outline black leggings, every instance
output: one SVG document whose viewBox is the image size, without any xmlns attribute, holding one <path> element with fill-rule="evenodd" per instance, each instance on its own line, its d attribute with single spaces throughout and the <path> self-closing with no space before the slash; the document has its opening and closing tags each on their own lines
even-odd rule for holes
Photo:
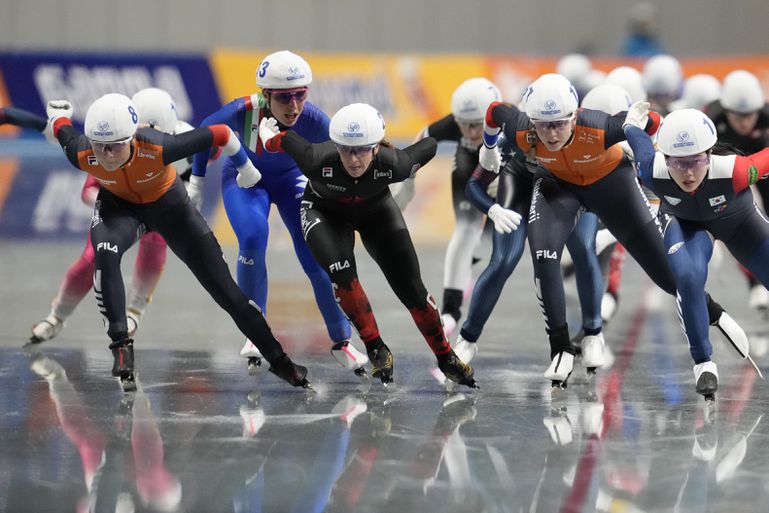
<svg viewBox="0 0 769 513">
<path fill-rule="evenodd" d="M 355 231 L 359 233 L 365 248 L 380 268 L 397 297 L 408 310 L 434 353 L 443 354 L 449 351 L 434 298 L 430 296 L 422 281 L 418 259 L 403 216 L 388 191 L 359 204 L 343 204 L 319 199 L 310 192 L 306 192 L 300 210 L 305 239 L 317 262 L 328 272 L 338 301 L 342 309 L 355 327 L 364 343 L 379 339 L 379 331 L 369 302 L 358 279 L 357 267 L 354 253 Z"/>
<path fill-rule="evenodd" d="M 100 310 L 106 321 L 108 334 L 111 340 L 118 341 L 127 338 L 127 325 L 125 313 L 125 290 L 120 268 L 123 255 L 145 229 L 157 232 L 164 238 L 171 249 L 187 266 L 210 295 L 233 319 L 240 330 L 257 346 L 268 361 L 273 361 L 282 355 L 283 351 L 256 305 L 252 305 L 233 280 L 218 243 L 205 220 L 190 201 L 181 181 L 177 179 L 171 189 L 157 201 L 147 204 L 135 204 L 124 200 L 103 189 L 99 192 L 91 228 L 91 239 L 95 254 L 94 290 Z"/>
</svg>

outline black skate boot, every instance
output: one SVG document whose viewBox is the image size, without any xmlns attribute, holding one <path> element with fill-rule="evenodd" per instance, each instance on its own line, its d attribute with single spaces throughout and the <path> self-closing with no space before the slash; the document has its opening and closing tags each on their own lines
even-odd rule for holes
<svg viewBox="0 0 769 513">
<path fill-rule="evenodd" d="M 109 347 L 112 352 L 114 360 L 112 371 L 112 375 L 119 378 L 124 391 L 128 392 L 136 390 L 136 386 L 134 370 L 134 362 L 133 339 L 128 338 L 117 342 L 112 342 Z"/>
<path fill-rule="evenodd" d="M 372 377 L 380 379 L 382 383 L 386 386 L 393 382 L 393 357 L 388 347 L 383 342 L 381 345 L 371 351 L 367 351 L 372 367 Z"/>
<path fill-rule="evenodd" d="M 443 372 L 447 379 L 459 384 L 465 385 L 471 388 L 479 388 L 473 378 L 474 370 L 470 365 L 463 362 L 457 357 L 453 350 L 443 355 L 436 355 L 438 362 L 439 369 Z"/>
<path fill-rule="evenodd" d="M 270 365 L 269 371 L 295 387 L 311 388 L 310 384 L 306 378 L 307 372 L 308 372 L 306 367 L 296 364 L 285 354 L 284 354 Z"/>
</svg>

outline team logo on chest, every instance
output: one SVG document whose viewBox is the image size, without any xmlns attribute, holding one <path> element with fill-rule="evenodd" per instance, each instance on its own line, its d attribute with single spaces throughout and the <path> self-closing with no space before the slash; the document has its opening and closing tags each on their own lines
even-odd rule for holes
<svg viewBox="0 0 769 513">
<path fill-rule="evenodd" d="M 333 176 L 333 168 L 331 167 L 323 167 L 322 170 L 322 177 L 325 178 L 332 178 Z"/>
<path fill-rule="evenodd" d="M 383 171 L 379 171 L 378 169 L 374 171 L 374 179 L 383 178 L 392 179 L 392 170 Z"/>
<path fill-rule="evenodd" d="M 682 200 L 681 198 L 673 197 L 665 195 L 664 194 L 664 198 L 669 204 L 674 206 L 679 204 Z"/>
</svg>

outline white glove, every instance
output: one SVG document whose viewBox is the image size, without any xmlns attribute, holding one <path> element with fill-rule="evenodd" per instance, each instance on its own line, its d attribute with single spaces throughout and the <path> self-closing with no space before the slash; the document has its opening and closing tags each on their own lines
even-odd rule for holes
<svg viewBox="0 0 769 513">
<path fill-rule="evenodd" d="M 259 125 L 259 136 L 266 151 L 267 149 L 267 143 L 269 140 L 280 132 L 277 122 L 275 118 L 269 117 L 271 118 L 263 118 Z"/>
<path fill-rule="evenodd" d="M 47 102 L 46 110 L 46 114 L 49 120 L 64 117 L 71 119 L 73 112 L 73 108 L 70 102 L 66 100 L 52 100 Z"/>
<path fill-rule="evenodd" d="M 486 192 L 491 198 L 496 199 L 498 193 L 499 179 L 494 179 L 489 185 L 486 191 Z"/>
<path fill-rule="evenodd" d="M 250 188 L 257 184 L 261 179 L 262 175 L 249 159 L 247 162 L 238 168 L 238 175 L 236 179 L 238 186 L 242 188 Z"/>
<path fill-rule="evenodd" d="M 485 144 L 482 144 L 479 151 L 479 162 L 482 168 L 498 174 L 501 163 L 501 156 L 496 146 L 492 148 L 488 148 Z"/>
<path fill-rule="evenodd" d="M 189 182 L 186 183 L 186 189 L 191 201 L 196 208 L 200 211 L 202 204 L 202 191 L 203 187 L 204 177 L 199 176 L 195 175 L 191 175 Z"/>
<path fill-rule="evenodd" d="M 628 110 L 622 128 L 624 129 L 627 125 L 635 126 L 643 130 L 645 130 L 650 109 L 650 103 L 641 100 L 632 104 Z"/>
<path fill-rule="evenodd" d="M 494 228 L 499 234 L 510 233 L 518 228 L 522 218 L 520 214 L 512 210 L 506 209 L 497 203 L 496 203 L 489 208 L 487 215 L 494 223 Z"/>
<path fill-rule="evenodd" d="M 401 182 L 391 185 L 391 189 L 393 197 L 398 207 L 401 211 L 405 211 L 406 207 L 413 198 L 415 194 L 415 179 L 412 177 Z"/>
</svg>

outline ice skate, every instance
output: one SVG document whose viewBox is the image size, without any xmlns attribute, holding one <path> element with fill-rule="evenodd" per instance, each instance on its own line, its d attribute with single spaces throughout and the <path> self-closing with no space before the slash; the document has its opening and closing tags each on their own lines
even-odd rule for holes
<svg viewBox="0 0 769 513">
<path fill-rule="evenodd" d="M 310 384 L 306 378 L 307 372 L 307 368 L 303 366 L 296 364 L 285 354 L 284 354 L 274 362 L 272 362 L 269 371 L 295 387 L 299 387 L 311 389 Z"/>
<path fill-rule="evenodd" d="M 607 291 L 603 295 L 601 301 L 600 311 L 602 320 L 604 324 L 608 324 L 612 319 L 616 313 L 618 309 L 618 295 Z"/>
<path fill-rule="evenodd" d="M 589 374 L 595 374 L 597 368 L 602 367 L 605 363 L 605 342 L 602 332 L 596 335 L 586 336 L 582 339 L 582 363 Z"/>
<path fill-rule="evenodd" d="M 769 311 L 769 291 L 762 284 L 758 283 L 751 287 L 749 294 L 749 298 L 748 303 L 750 307 L 765 314 Z"/>
<path fill-rule="evenodd" d="M 353 370 L 354 374 L 363 379 L 367 378 L 367 374 L 364 366 L 370 361 L 366 354 L 362 353 L 355 348 L 349 340 L 346 341 L 338 342 L 333 345 L 331 349 L 331 354 L 340 365 L 349 370 Z"/>
<path fill-rule="evenodd" d="M 718 374 L 716 364 L 711 361 L 707 361 L 700 364 L 696 364 L 693 368 L 696 386 L 696 392 L 701 395 L 703 395 L 706 400 L 711 401 L 715 401 L 715 393 L 718 388 Z"/>
<path fill-rule="evenodd" d="M 436 355 L 439 368 L 448 380 L 473 388 L 479 388 L 473 378 L 474 372 L 473 368 L 459 359 L 455 352 L 453 350 L 443 355 Z"/>
<path fill-rule="evenodd" d="M 457 324 L 457 320 L 452 314 L 448 313 L 443 313 L 441 316 L 441 321 L 443 325 L 445 334 L 447 338 L 450 338 L 456 328 Z"/>
<path fill-rule="evenodd" d="M 131 339 L 134 337 L 138 329 L 139 325 L 139 320 L 141 316 L 141 313 L 134 309 L 130 309 L 126 312 L 126 316 L 128 331 L 128 335 Z"/>
<path fill-rule="evenodd" d="M 725 311 L 722 311 L 717 321 L 712 324 L 718 328 L 731 345 L 743 359 L 748 359 L 760 377 L 764 379 L 760 370 L 750 355 L 750 344 L 747 335 L 737 322 Z"/>
<path fill-rule="evenodd" d="M 63 328 L 65 323 L 64 320 L 51 313 L 44 319 L 34 324 L 31 329 L 32 333 L 28 343 L 33 344 L 38 344 L 45 341 L 50 340 L 57 336 Z"/>
<path fill-rule="evenodd" d="M 567 381 L 573 370 L 574 357 L 575 356 L 567 352 L 563 351 L 556 354 L 552 359 L 550 365 L 544 374 L 544 377 L 551 380 L 553 388 L 566 388 L 567 384 Z"/>
<path fill-rule="evenodd" d="M 372 377 L 380 379 L 385 386 L 386 386 L 393 382 L 393 357 L 388 347 L 384 343 L 375 349 L 367 352 L 372 365 Z"/>
<path fill-rule="evenodd" d="M 262 363 L 263 356 L 255 345 L 247 338 L 245 343 L 239 354 L 243 357 L 247 358 L 248 375 L 253 375 L 257 374 L 258 370 Z"/>
<path fill-rule="evenodd" d="M 109 347 L 112 352 L 114 360 L 112 371 L 112 375 L 119 378 L 124 391 L 128 392 L 137 390 L 134 369 L 134 362 L 133 339 L 128 338 L 117 342 L 112 342 Z"/>
<path fill-rule="evenodd" d="M 453 349 L 459 359 L 466 364 L 470 363 L 478 352 L 478 347 L 476 342 L 470 342 L 464 339 L 460 334 L 458 337 Z"/>
</svg>

